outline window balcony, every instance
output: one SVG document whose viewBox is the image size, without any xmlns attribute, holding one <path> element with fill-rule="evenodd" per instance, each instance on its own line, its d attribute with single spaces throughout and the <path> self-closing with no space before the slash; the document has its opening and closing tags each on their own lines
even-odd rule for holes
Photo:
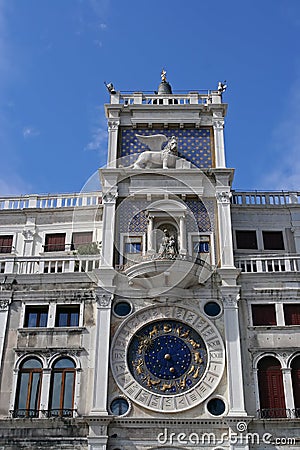
<svg viewBox="0 0 300 450">
<path fill-rule="evenodd" d="M 51 409 L 47 410 L 31 409 L 15 409 L 9 412 L 12 418 L 31 418 L 29 419 L 36 418 L 61 418 L 59 417 L 68 418 L 73 418 L 78 416 L 77 409 Z"/>
<path fill-rule="evenodd" d="M 299 410 L 297 409 L 293 410 L 284 408 L 263 408 L 265 409 L 261 409 L 257 410 L 257 417 L 260 419 L 272 419 L 285 418 L 289 419 L 298 418 L 300 417 Z"/>
</svg>

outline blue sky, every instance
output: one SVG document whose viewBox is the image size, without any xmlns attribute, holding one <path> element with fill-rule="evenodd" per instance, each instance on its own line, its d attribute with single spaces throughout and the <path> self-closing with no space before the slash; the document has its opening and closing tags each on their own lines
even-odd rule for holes
<svg viewBox="0 0 300 450">
<path fill-rule="evenodd" d="M 161 68 L 166 67 L 168 80 L 175 90 L 215 89 L 219 80 L 227 80 L 228 88 L 223 99 L 229 104 L 225 133 L 228 166 L 236 169 L 234 184 L 235 189 L 300 190 L 300 0 L 207 1 L 195 0 L 184 2 L 177 0 L 144 2 L 131 0 L 0 0 L 0 141 L 1 155 L 0 178 L 0 195 L 27 193 L 79 192 L 88 179 L 106 160 L 106 127 L 103 105 L 109 98 L 102 81 L 113 82 L 117 89 L 133 91 L 158 89 Z"/>
</svg>

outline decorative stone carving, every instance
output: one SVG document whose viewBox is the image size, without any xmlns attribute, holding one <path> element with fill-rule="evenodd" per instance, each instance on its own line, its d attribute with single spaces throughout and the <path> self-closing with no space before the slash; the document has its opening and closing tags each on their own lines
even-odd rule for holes
<svg viewBox="0 0 300 450">
<path fill-rule="evenodd" d="M 0 311 L 4 311 L 8 310 L 8 309 L 10 302 L 9 300 L 0 300 Z"/>
<path fill-rule="evenodd" d="M 111 304 L 114 297 L 112 294 L 96 294 L 97 301 L 100 307 L 109 308 L 111 307 Z"/>
<path fill-rule="evenodd" d="M 176 161 L 177 151 L 177 139 L 174 135 L 169 139 L 164 135 L 160 134 L 148 136 L 144 136 L 136 134 L 136 136 L 142 144 L 147 145 L 150 149 L 140 154 L 135 162 L 132 167 L 134 169 L 152 168 L 156 168 L 163 167 L 163 169 L 167 169 L 169 167 L 174 167 Z M 168 141 L 167 145 L 162 149 L 162 144 Z"/>
<path fill-rule="evenodd" d="M 22 233 L 26 241 L 27 240 L 33 240 L 35 233 L 35 231 L 30 229 L 24 229 Z"/>
<path fill-rule="evenodd" d="M 173 235 L 169 235 L 168 231 L 166 228 L 164 231 L 164 235 L 162 238 L 160 245 L 159 252 L 159 256 L 162 258 L 168 258 L 172 259 L 176 257 L 178 254 L 178 246 L 176 237 Z"/>
<path fill-rule="evenodd" d="M 114 131 L 118 130 L 119 125 L 119 121 L 108 121 L 108 130 L 110 131 Z"/>
<path fill-rule="evenodd" d="M 213 127 L 218 130 L 223 130 L 224 128 L 224 120 L 213 120 Z"/>
<path fill-rule="evenodd" d="M 237 307 L 238 302 L 240 298 L 240 295 L 238 294 L 222 293 L 222 299 L 225 307 Z"/>
<path fill-rule="evenodd" d="M 229 204 L 230 202 L 231 196 L 232 198 L 232 193 L 230 192 L 225 191 L 221 192 L 217 192 L 216 195 L 217 200 L 221 203 L 225 204 Z"/>
<path fill-rule="evenodd" d="M 114 203 L 116 200 L 118 196 L 118 193 L 116 192 L 108 192 L 104 194 L 103 194 L 102 198 L 104 203 Z"/>
</svg>

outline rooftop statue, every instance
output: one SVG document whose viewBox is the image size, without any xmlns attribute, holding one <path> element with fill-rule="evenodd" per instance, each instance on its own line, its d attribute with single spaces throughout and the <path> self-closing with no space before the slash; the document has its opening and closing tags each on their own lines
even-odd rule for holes
<svg viewBox="0 0 300 450">
<path fill-rule="evenodd" d="M 175 167 L 175 165 L 177 154 L 177 138 L 174 136 L 168 139 L 165 135 L 160 134 L 149 136 L 144 136 L 136 134 L 136 136 L 142 144 L 146 145 L 151 150 L 147 150 L 140 154 L 137 159 L 132 168 L 136 169 L 149 168 L 161 168 L 166 169 L 170 167 Z M 166 146 L 162 150 L 162 145 L 167 142 Z"/>
</svg>

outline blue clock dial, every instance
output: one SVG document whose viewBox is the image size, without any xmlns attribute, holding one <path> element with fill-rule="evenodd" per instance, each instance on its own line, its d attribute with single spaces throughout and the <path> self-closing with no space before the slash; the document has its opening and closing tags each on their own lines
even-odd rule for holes
<svg viewBox="0 0 300 450">
<path fill-rule="evenodd" d="M 157 393 L 176 394 L 187 391 L 200 381 L 205 371 L 207 363 L 207 356 L 206 347 L 203 340 L 199 334 L 189 326 L 179 321 L 173 320 L 161 320 L 142 327 L 139 331 L 132 339 L 129 345 L 127 357 L 128 365 L 133 376 L 141 385 L 147 389 Z"/>
</svg>

